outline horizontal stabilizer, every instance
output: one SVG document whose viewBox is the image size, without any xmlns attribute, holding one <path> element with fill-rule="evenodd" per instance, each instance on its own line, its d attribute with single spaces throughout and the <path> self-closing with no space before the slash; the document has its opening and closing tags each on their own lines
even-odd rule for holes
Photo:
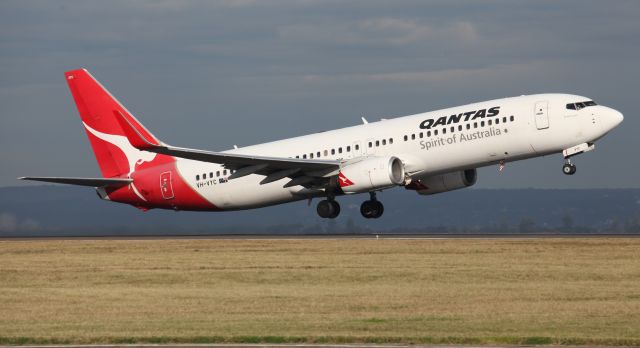
<svg viewBox="0 0 640 348">
<path fill-rule="evenodd" d="M 28 180 L 45 182 L 74 185 L 94 187 L 104 187 L 109 186 L 114 187 L 125 186 L 132 182 L 132 179 L 108 178 L 82 178 L 60 177 L 20 177 L 19 180 Z"/>
</svg>

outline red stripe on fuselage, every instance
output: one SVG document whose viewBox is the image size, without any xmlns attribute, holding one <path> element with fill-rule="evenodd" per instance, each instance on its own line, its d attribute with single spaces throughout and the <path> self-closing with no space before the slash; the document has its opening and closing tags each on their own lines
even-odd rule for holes
<svg viewBox="0 0 640 348">
<path fill-rule="evenodd" d="M 215 211 L 222 210 L 203 197 L 190 186 L 180 174 L 177 168 L 177 161 L 172 157 L 163 155 L 159 155 L 151 162 L 145 162 L 136 166 L 136 170 L 132 174 L 133 183 L 127 186 L 115 189 L 107 189 L 109 199 L 113 201 L 130 204 L 142 209 L 150 209 L 154 208 L 178 210 L 209 211 Z M 167 200 L 163 194 L 161 178 L 162 174 L 167 172 L 171 173 L 171 183 L 172 197 Z"/>
</svg>

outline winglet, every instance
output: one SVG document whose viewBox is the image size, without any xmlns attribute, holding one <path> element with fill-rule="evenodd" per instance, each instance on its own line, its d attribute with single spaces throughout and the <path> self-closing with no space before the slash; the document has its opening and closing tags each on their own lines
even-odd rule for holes
<svg viewBox="0 0 640 348">
<path fill-rule="evenodd" d="M 160 142 L 155 139 L 148 139 L 138 131 L 132 123 L 118 110 L 114 110 L 113 112 L 122 129 L 131 145 L 140 150 L 149 150 L 157 148 L 163 146 Z"/>
</svg>

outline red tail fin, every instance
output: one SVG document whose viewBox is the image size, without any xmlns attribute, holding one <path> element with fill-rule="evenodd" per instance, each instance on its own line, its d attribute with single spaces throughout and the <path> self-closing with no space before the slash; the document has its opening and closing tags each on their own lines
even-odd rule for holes
<svg viewBox="0 0 640 348">
<path fill-rule="evenodd" d="M 147 155 L 134 148 L 129 142 L 115 115 L 121 114 L 145 139 L 154 144 L 161 143 L 123 106 L 85 69 L 79 69 L 66 72 L 65 76 L 84 125 L 103 176 L 108 178 L 126 175 L 133 172 L 136 161 L 144 160 Z M 156 154 L 147 154 L 154 157 Z"/>
</svg>

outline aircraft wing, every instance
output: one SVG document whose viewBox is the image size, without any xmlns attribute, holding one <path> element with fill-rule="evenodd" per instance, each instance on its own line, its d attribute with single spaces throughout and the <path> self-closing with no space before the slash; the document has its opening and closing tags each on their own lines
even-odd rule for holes
<svg viewBox="0 0 640 348">
<path fill-rule="evenodd" d="M 103 187 L 110 186 L 112 187 L 125 186 L 132 182 L 132 179 L 111 178 L 88 178 L 66 177 L 19 177 L 18 180 L 28 180 L 45 182 L 74 185 L 94 187 Z"/>
<path fill-rule="evenodd" d="M 332 175 L 337 175 L 340 167 L 340 161 L 335 160 L 303 159 L 298 159 L 278 157 L 272 157 L 209 151 L 203 150 L 175 147 L 153 140 L 145 138 L 121 112 L 113 111 L 120 123 L 131 145 L 140 150 L 176 157 L 219 164 L 236 171 L 229 177 L 232 179 L 251 174 L 259 174 L 267 176 L 260 184 L 264 184 L 279 180 L 287 177 L 293 179 L 284 186 L 304 185 L 313 181 L 317 178 L 325 178 Z"/>
</svg>

